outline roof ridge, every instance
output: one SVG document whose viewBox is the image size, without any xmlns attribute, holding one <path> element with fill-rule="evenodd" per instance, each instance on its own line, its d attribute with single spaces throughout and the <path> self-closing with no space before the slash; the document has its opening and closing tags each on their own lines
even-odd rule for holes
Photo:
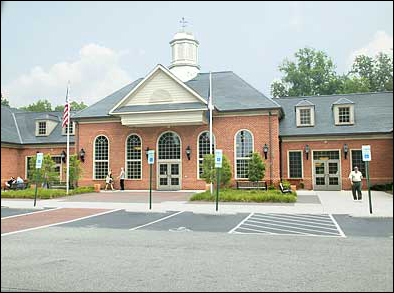
<svg viewBox="0 0 394 293">
<path fill-rule="evenodd" d="M 312 98 L 325 97 L 342 96 L 346 96 L 353 95 L 351 96 L 359 95 L 363 95 L 380 94 L 389 93 L 393 93 L 393 91 L 383 91 L 381 92 L 370 92 L 354 93 L 340 94 L 322 95 L 303 96 L 292 96 L 274 97 L 277 99 L 288 99 L 307 98 Z"/>
</svg>

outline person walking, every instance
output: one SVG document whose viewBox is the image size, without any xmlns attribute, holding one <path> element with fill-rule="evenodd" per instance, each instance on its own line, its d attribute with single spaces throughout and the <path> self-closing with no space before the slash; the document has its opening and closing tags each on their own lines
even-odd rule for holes
<svg viewBox="0 0 394 293">
<path fill-rule="evenodd" d="M 362 200 L 362 195 L 361 191 L 362 179 L 363 177 L 361 172 L 359 171 L 357 166 L 355 166 L 354 169 L 354 171 L 351 171 L 349 177 L 352 187 L 353 200 L 361 202 Z M 357 195 L 356 197 L 356 193 L 357 191 Z"/>
<path fill-rule="evenodd" d="M 120 178 L 120 183 L 121 191 L 124 191 L 124 187 L 125 173 L 123 167 L 121 167 L 121 171 L 119 176 L 116 178 Z"/>
<path fill-rule="evenodd" d="M 114 191 L 115 190 L 113 186 L 113 183 L 112 170 L 110 170 L 106 177 L 106 183 L 105 190 L 107 190 L 107 187 L 110 186 L 112 191 Z"/>
</svg>

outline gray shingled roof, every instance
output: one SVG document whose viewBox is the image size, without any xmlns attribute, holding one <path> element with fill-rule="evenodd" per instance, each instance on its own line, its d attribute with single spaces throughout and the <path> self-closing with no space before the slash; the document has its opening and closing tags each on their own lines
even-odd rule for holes
<svg viewBox="0 0 394 293">
<path fill-rule="evenodd" d="M 340 99 L 334 102 L 333 105 L 337 105 L 350 104 L 354 104 L 354 102 L 346 98 L 340 98 Z"/>
<path fill-rule="evenodd" d="M 223 72 L 212 72 L 212 79 L 213 104 L 218 111 L 234 111 L 258 109 L 280 109 L 280 106 L 273 100 L 265 96 L 231 71 Z M 107 117 L 110 110 L 136 86 L 143 79 L 139 79 L 124 87 L 96 103 L 72 116 L 72 118 L 84 118 Z M 209 73 L 199 73 L 195 78 L 184 83 L 198 93 L 203 98 L 208 101 L 209 77 Z M 147 111 L 152 110 L 142 106 L 140 111 Z M 152 109 L 159 110 L 158 105 L 151 105 Z M 164 106 L 162 110 L 166 109 Z"/>
<path fill-rule="evenodd" d="M 365 133 L 388 133 L 392 131 L 393 127 L 393 92 L 384 92 L 382 93 L 367 93 L 342 95 L 320 96 L 300 97 L 278 98 L 274 99 L 282 106 L 285 113 L 284 117 L 280 120 L 280 136 L 324 135 L 339 135 Z M 341 98 L 348 98 L 352 101 L 354 106 L 354 117 L 355 123 L 351 125 L 336 126 L 334 122 L 334 117 L 331 105 Z M 312 127 L 296 127 L 296 115 L 295 106 L 305 98 L 315 103 L 315 125 Z"/>
<path fill-rule="evenodd" d="M 64 112 L 33 112 L 23 111 L 3 106 L 1 108 L 1 142 L 4 143 L 29 144 L 41 144 L 66 143 L 67 139 L 67 136 L 62 134 L 62 125 L 61 120 Z M 35 120 L 40 119 L 46 119 L 45 117 L 49 118 L 58 122 L 58 124 L 49 136 L 35 136 L 35 128 L 36 127 Z M 74 135 L 70 135 L 70 142 L 74 143 Z M 20 134 L 19 138 L 18 130 Z"/>
<path fill-rule="evenodd" d="M 311 102 L 305 99 L 303 99 L 303 100 L 296 104 L 296 106 L 313 106 L 315 105 Z"/>
</svg>

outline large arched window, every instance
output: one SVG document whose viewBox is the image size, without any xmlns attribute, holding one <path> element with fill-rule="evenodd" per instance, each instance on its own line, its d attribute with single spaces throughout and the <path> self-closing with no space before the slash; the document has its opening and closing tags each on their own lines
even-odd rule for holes
<svg viewBox="0 0 394 293">
<path fill-rule="evenodd" d="M 94 179 L 105 179 L 109 169 L 109 143 L 107 137 L 106 137 L 102 135 L 96 138 L 94 144 Z"/>
<path fill-rule="evenodd" d="M 126 178 L 129 179 L 141 179 L 141 169 L 142 165 L 141 152 L 141 140 L 139 136 L 134 134 L 129 136 L 126 142 Z"/>
<path fill-rule="evenodd" d="M 180 141 L 179 136 L 175 133 L 171 132 L 167 132 L 163 134 L 162 134 L 158 142 L 158 159 L 161 160 L 179 159 L 181 158 L 180 147 Z"/>
<path fill-rule="evenodd" d="M 210 136 L 208 131 L 207 131 L 200 134 L 198 140 L 198 178 L 202 178 L 200 177 L 203 172 L 203 167 L 202 169 L 203 163 L 204 155 L 210 154 Z M 215 146 L 215 137 L 213 136 L 212 135 L 213 139 L 212 148 L 214 154 Z"/>
<path fill-rule="evenodd" d="M 251 133 L 247 130 L 240 130 L 236 135 L 236 177 L 238 179 L 247 179 L 248 177 L 249 166 L 248 165 L 253 152 L 253 137 Z"/>
</svg>

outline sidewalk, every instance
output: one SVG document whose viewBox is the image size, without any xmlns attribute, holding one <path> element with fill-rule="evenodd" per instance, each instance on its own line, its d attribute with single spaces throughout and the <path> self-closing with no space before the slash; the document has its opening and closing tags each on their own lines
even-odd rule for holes
<svg viewBox="0 0 394 293">
<path fill-rule="evenodd" d="M 372 201 L 372 215 L 369 211 L 368 192 L 363 190 L 363 202 L 354 202 L 352 198 L 351 191 L 318 191 L 298 190 L 298 201 L 295 203 L 227 203 L 219 202 L 219 208 L 217 213 L 215 209 L 215 202 L 193 202 L 187 201 L 193 193 L 189 191 L 173 192 L 152 192 L 152 209 L 149 211 L 149 192 L 144 191 L 136 192 L 105 192 L 85 194 L 55 199 L 45 200 L 38 200 L 35 208 L 39 209 L 46 208 L 55 208 L 59 207 L 70 208 L 91 208 L 124 209 L 127 211 L 140 212 L 188 211 L 196 213 L 214 214 L 257 213 L 313 214 L 346 214 L 356 217 L 393 217 L 393 195 L 379 191 L 371 191 Z M 0 205 L 11 208 L 33 208 L 34 200 L 8 199 L 2 199 Z"/>
</svg>

